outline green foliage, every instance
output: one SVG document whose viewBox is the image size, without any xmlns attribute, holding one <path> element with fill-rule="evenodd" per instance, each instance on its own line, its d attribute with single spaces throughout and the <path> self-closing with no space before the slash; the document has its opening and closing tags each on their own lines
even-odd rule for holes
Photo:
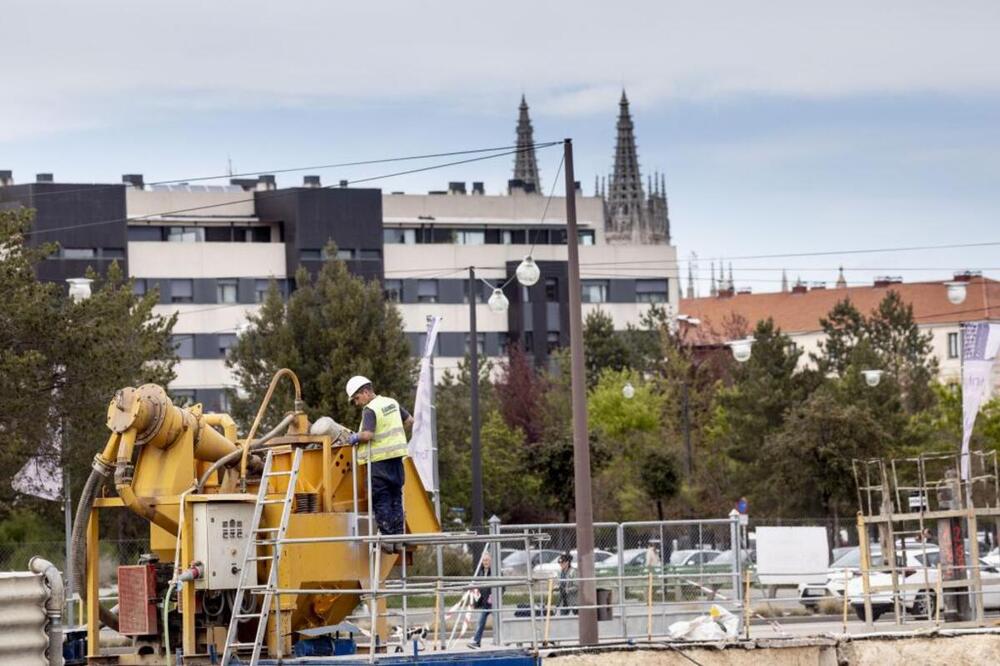
<svg viewBox="0 0 1000 666">
<path fill-rule="evenodd" d="M 326 415 L 353 428 L 360 420 L 360 410 L 347 402 L 344 386 L 351 376 L 363 375 L 371 379 L 377 393 L 392 397 L 405 404 L 412 399 L 416 367 L 403 331 L 400 316 L 394 304 L 387 302 L 377 281 L 366 281 L 349 273 L 343 261 L 335 259 L 336 249 L 330 245 L 327 249 L 328 260 L 314 278 L 302 267 L 296 275 L 296 289 L 284 304 L 276 284 L 272 281 L 259 314 L 249 317 L 251 325 L 231 349 L 227 361 L 246 397 L 234 399 L 234 417 L 248 427 L 275 372 L 284 367 L 292 369 L 300 379 L 307 411 L 312 419 Z M 291 390 L 277 390 L 261 427 L 274 426 L 291 407 Z"/>
<path fill-rule="evenodd" d="M 658 430 L 663 402 L 662 396 L 654 391 L 652 385 L 642 381 L 638 373 L 633 371 L 608 369 L 603 372 L 588 397 L 588 412 L 589 426 L 619 445 L 624 445 L 628 437 L 637 433 L 646 433 Z M 624 397 L 622 390 L 627 383 L 632 385 L 635 392 L 631 400 Z"/>
<path fill-rule="evenodd" d="M 588 386 L 592 388 L 597 382 L 601 374 L 606 370 L 621 371 L 629 366 L 630 354 L 623 337 L 614 330 L 613 320 L 609 314 L 598 308 L 590 312 L 585 318 L 583 336 Z"/>
<path fill-rule="evenodd" d="M 30 456 L 40 454 L 69 471 L 72 495 L 76 497 L 89 472 L 92 456 L 103 447 L 109 435 L 105 423 L 107 405 L 117 389 L 149 382 L 164 384 L 172 380 L 176 355 L 170 339 L 175 317 L 164 318 L 152 314 L 158 295 L 137 296 L 116 262 L 101 276 L 89 269 L 86 276 L 95 280 L 92 297 L 77 304 L 66 297 L 63 285 L 39 282 L 35 276 L 35 265 L 54 249 L 54 245 L 25 246 L 23 233 L 30 228 L 32 212 L 21 209 L 0 212 L 0 291 L 5 295 L 0 301 L 0 432 L 5 433 L 0 460 L 9 475 L 0 482 L 0 516 L 16 502 L 57 521 L 62 509 L 57 504 L 14 495 L 9 480 Z"/>
</svg>

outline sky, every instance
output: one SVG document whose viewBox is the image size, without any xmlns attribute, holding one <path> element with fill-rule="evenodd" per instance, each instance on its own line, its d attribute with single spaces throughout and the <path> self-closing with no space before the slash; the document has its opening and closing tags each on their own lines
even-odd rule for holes
<svg viewBox="0 0 1000 666">
<path fill-rule="evenodd" d="M 1000 279 L 1000 3 L 921 1 L 810 3 L 776 0 L 715 2 L 648 0 L 475 3 L 453 1 L 336 3 L 327 1 L 147 2 L 0 0 L 0 169 L 13 169 L 16 183 L 50 171 L 61 182 L 119 182 L 122 173 L 144 173 L 147 182 L 254 171 L 510 145 L 522 93 L 529 103 L 537 142 L 573 138 L 577 178 L 591 194 L 595 177 L 612 170 L 618 100 L 623 87 L 630 97 L 643 176 L 657 171 L 666 176 L 674 245 L 685 263 L 696 253 L 698 289 L 707 294 L 709 264 L 732 263 L 736 286 L 776 291 L 784 268 L 791 279 L 833 282 L 841 265 L 850 283 L 867 284 L 876 275 L 900 275 L 906 280 L 945 280 L 956 270 L 978 270 Z M 510 156 L 373 182 L 387 191 L 421 192 L 445 188 L 448 180 L 485 181 L 488 193 L 503 192 L 514 163 Z M 317 170 L 325 183 L 371 177 L 398 170 L 394 165 Z M 560 158 L 559 147 L 538 151 L 543 189 L 551 190 Z M 973 244 L 978 247 L 886 252 L 905 247 Z M 301 183 L 298 173 L 278 177 L 279 186 Z"/>
</svg>

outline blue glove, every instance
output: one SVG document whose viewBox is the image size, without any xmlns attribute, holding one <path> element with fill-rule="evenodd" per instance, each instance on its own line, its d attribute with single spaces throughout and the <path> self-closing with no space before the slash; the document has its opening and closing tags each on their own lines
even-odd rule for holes
<svg viewBox="0 0 1000 666">
<path fill-rule="evenodd" d="M 351 445 L 354 445 L 360 442 L 360 437 L 359 433 L 352 433 L 348 438 L 347 442 Z"/>
</svg>

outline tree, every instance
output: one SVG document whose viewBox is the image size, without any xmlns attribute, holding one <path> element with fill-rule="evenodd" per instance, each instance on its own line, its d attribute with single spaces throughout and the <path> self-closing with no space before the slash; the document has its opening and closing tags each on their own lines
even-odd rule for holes
<svg viewBox="0 0 1000 666">
<path fill-rule="evenodd" d="M 512 345 L 505 360 L 501 361 L 501 373 L 495 387 L 499 404 L 499 410 L 508 426 L 519 429 L 527 443 L 536 443 L 541 436 L 543 425 L 542 403 L 546 387 L 543 379 L 533 365 L 529 356 L 520 345 Z"/>
<path fill-rule="evenodd" d="M 828 315 L 819 322 L 825 338 L 819 344 L 820 354 L 813 354 L 812 358 L 822 375 L 831 372 L 842 374 L 847 364 L 850 351 L 856 344 L 866 336 L 865 319 L 849 299 L 845 298 L 835 304 Z"/>
<path fill-rule="evenodd" d="M 650 448 L 644 455 L 640 469 L 640 478 L 644 490 L 655 503 L 657 511 L 657 519 L 661 521 L 665 519 L 663 501 L 669 499 L 676 495 L 680 488 L 680 474 L 675 456 L 665 449 L 659 448 Z"/>
<path fill-rule="evenodd" d="M 363 375 L 372 380 L 376 392 L 393 397 L 404 404 L 412 398 L 416 369 L 396 306 L 385 299 L 378 281 L 366 281 L 349 273 L 343 261 L 335 259 L 335 248 L 331 244 L 325 251 L 330 258 L 314 278 L 303 267 L 295 274 L 296 288 L 284 304 L 276 284 L 272 281 L 260 312 L 249 317 L 251 328 L 239 337 L 226 360 L 246 397 L 236 396 L 233 413 L 244 425 L 249 425 L 275 372 L 284 366 L 293 370 L 301 381 L 306 411 L 312 419 L 325 414 L 351 427 L 360 422 L 360 410 L 347 402 L 344 387 L 350 376 Z M 291 407 L 291 391 L 277 391 L 264 421 L 263 427 L 274 426 Z"/>
<path fill-rule="evenodd" d="M 117 389 L 149 382 L 165 384 L 172 380 L 176 354 L 170 340 L 175 317 L 160 318 L 152 313 L 158 295 L 136 296 L 117 263 L 113 263 L 102 277 L 89 269 L 86 275 L 96 281 L 92 297 L 77 304 L 65 296 L 62 285 L 37 281 L 36 265 L 55 249 L 55 245 L 28 246 L 23 242 L 32 220 L 31 210 L 0 211 L 0 291 L 5 295 L 0 301 L 0 425 L 4 440 L 0 459 L 10 475 L 0 484 L 0 514 L 16 502 L 55 519 L 61 511 L 55 503 L 39 503 L 25 496 L 14 497 L 8 480 L 32 455 L 39 455 L 66 470 L 72 482 L 71 493 L 76 497 L 89 472 L 91 460 L 110 435 L 105 424 L 107 405 Z"/>
<path fill-rule="evenodd" d="M 595 386 L 602 372 L 607 369 L 618 371 L 622 370 L 629 366 L 629 351 L 622 337 L 614 329 L 614 324 L 610 315 L 600 309 L 595 309 L 587 314 L 584 324 L 583 336 L 585 363 L 588 387 Z"/>
<path fill-rule="evenodd" d="M 932 337 L 930 332 L 922 333 L 914 319 L 912 305 L 904 302 L 897 291 L 891 289 L 866 321 L 866 327 L 871 344 L 885 367 L 898 381 L 902 390 L 904 405 L 909 413 L 915 413 L 931 406 L 935 396 L 931 384 L 937 372 L 937 359 L 933 356 Z"/>
</svg>

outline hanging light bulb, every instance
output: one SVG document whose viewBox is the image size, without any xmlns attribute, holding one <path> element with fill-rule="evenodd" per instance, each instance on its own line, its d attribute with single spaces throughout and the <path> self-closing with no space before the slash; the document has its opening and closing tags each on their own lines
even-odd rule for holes
<svg viewBox="0 0 1000 666">
<path fill-rule="evenodd" d="M 734 359 L 740 363 L 745 363 L 751 358 L 752 350 L 752 346 L 755 341 L 754 337 L 749 337 L 742 339 L 725 343 L 731 348 Z"/>
<path fill-rule="evenodd" d="M 950 281 L 944 283 L 947 288 L 947 297 L 950 303 L 957 305 L 962 303 L 966 300 L 967 287 L 967 283 L 963 281 Z"/>
<path fill-rule="evenodd" d="M 537 283 L 540 277 L 540 270 L 530 254 L 522 260 L 516 270 L 516 276 L 519 283 L 525 287 L 529 287 Z"/>
<path fill-rule="evenodd" d="M 866 382 L 869 387 L 874 387 L 878 386 L 882 377 L 884 371 L 880 369 L 876 369 L 872 370 L 863 370 L 862 373 Z"/>
<path fill-rule="evenodd" d="M 88 299 L 91 295 L 91 284 L 94 280 L 87 278 L 69 278 L 65 280 L 69 285 L 69 297 L 75 302 L 79 302 Z"/>
<path fill-rule="evenodd" d="M 625 399 L 632 399 L 635 394 L 635 389 L 630 382 L 626 382 L 626 383 L 622 388 L 622 394 Z"/>
<path fill-rule="evenodd" d="M 492 293 L 488 300 L 488 306 L 493 312 L 502 313 L 507 311 L 509 304 L 509 300 L 500 288 L 494 288 Z"/>
</svg>

